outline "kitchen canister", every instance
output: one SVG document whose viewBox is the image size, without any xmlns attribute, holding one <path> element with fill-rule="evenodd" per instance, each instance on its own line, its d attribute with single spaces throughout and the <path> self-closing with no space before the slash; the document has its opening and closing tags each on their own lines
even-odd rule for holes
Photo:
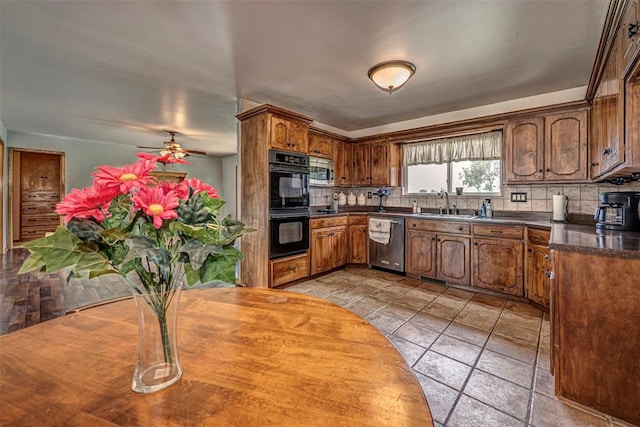
<svg viewBox="0 0 640 427">
<path fill-rule="evenodd" d="M 350 206 L 355 206 L 356 204 L 356 197 L 353 192 L 350 192 L 347 199 L 347 204 Z"/>
<path fill-rule="evenodd" d="M 347 196 L 342 192 L 340 192 L 338 196 L 338 202 L 340 206 L 343 206 L 347 204 Z"/>
<path fill-rule="evenodd" d="M 361 194 L 357 197 L 357 204 L 360 206 L 365 206 L 366 204 L 366 198 L 364 194 L 363 193 L 359 193 Z"/>
</svg>

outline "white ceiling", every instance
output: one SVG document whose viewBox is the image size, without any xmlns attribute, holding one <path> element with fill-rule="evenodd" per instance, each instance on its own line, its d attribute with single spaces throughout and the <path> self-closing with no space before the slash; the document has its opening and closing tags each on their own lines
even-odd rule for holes
<svg viewBox="0 0 640 427">
<path fill-rule="evenodd" d="M 187 147 L 221 155 L 235 153 L 238 98 L 285 107 L 347 132 L 415 118 L 587 85 L 608 4 L 608 0 L 558 0 L 288 1 L 64 1 L 0 0 L 0 65 L 1 117 L 6 129 L 125 144 L 157 145 L 166 139 L 160 130 L 167 127 L 184 133 L 177 139 Z M 374 63 L 400 58 L 415 63 L 418 71 L 405 87 L 390 96 L 375 87 L 367 78 L 367 71 Z"/>
</svg>

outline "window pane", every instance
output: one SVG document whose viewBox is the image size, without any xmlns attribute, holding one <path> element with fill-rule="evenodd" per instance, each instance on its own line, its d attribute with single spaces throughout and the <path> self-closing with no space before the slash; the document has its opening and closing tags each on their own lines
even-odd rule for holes
<svg viewBox="0 0 640 427">
<path fill-rule="evenodd" d="M 500 160 L 480 160 L 476 161 L 470 161 L 452 162 L 452 187 L 464 187 L 464 192 L 477 193 L 496 193 L 500 192 Z"/>
<path fill-rule="evenodd" d="M 442 188 L 447 189 L 447 164 L 431 164 L 429 165 L 417 165 L 407 167 L 407 193 L 434 192 L 438 192 Z"/>
</svg>

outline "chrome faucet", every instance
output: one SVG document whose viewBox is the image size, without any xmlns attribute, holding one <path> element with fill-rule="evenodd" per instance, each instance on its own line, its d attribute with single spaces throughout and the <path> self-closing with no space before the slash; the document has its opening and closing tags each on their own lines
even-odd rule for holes
<svg viewBox="0 0 640 427">
<path fill-rule="evenodd" d="M 448 192 L 445 190 L 441 190 L 440 194 L 440 198 L 443 198 L 443 195 L 446 200 L 446 205 L 444 209 L 444 212 L 442 212 L 442 208 L 440 209 L 442 213 L 448 215 L 451 213 L 449 197 Z"/>
</svg>

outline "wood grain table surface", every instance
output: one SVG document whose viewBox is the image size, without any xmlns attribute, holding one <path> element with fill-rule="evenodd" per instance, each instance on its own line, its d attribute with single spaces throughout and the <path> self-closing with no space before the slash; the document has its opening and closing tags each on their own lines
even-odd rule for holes
<svg viewBox="0 0 640 427">
<path fill-rule="evenodd" d="M 261 426 L 272 425 L 295 426 L 433 426 L 430 411 L 418 381 L 395 348 L 378 330 L 356 315 L 331 303 L 312 297 L 279 290 L 238 288 L 184 290 L 181 297 L 178 322 L 179 349 L 184 373 L 178 382 L 165 390 L 149 395 L 135 394 L 130 387 L 137 354 L 137 318 L 133 300 L 114 302 L 62 317 L 0 337 L 0 425 L 174 425 Z"/>
</svg>

